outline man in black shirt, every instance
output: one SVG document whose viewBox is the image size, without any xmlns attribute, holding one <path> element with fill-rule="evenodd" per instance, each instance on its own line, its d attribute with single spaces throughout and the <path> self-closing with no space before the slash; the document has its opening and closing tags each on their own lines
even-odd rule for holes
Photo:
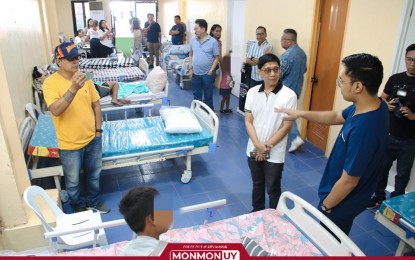
<svg viewBox="0 0 415 260">
<path fill-rule="evenodd" d="M 387 102 L 390 113 L 390 119 L 388 152 L 388 156 L 384 162 L 383 169 L 379 174 L 377 188 L 368 208 L 379 207 L 383 200 L 385 200 L 385 190 L 388 180 L 389 171 L 394 161 L 397 160 L 397 173 L 395 177 L 395 188 L 390 197 L 392 197 L 404 194 L 407 185 L 409 181 L 415 156 L 415 43 L 406 48 L 405 62 L 407 71 L 392 75 L 387 82 L 381 97 Z"/>
</svg>

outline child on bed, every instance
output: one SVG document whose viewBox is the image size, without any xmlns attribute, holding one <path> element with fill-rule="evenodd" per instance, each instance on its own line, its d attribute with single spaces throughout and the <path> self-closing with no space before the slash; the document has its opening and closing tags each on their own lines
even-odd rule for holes
<svg viewBox="0 0 415 260">
<path fill-rule="evenodd" d="M 107 96 L 111 94 L 112 99 L 111 102 L 114 106 L 122 106 L 126 104 L 130 104 L 131 100 L 124 98 L 117 98 L 118 96 L 119 86 L 118 82 L 114 81 L 102 82 L 97 81 L 95 82 L 94 83 L 95 87 L 99 94 L 100 98 Z"/>
<path fill-rule="evenodd" d="M 220 112 L 225 114 L 232 113 L 232 109 L 229 108 L 230 99 L 231 91 L 234 86 L 234 81 L 231 75 L 230 74 L 231 69 L 230 62 L 230 54 L 228 54 L 223 57 L 221 64 L 222 72 L 222 79 L 220 85 L 220 92 L 219 92 L 222 97 L 221 103 L 220 106 Z M 224 106 L 226 106 L 226 108 L 224 111 Z"/>
<path fill-rule="evenodd" d="M 129 226 L 137 235 L 137 237 L 128 243 L 122 254 L 128 256 L 159 256 L 163 251 L 167 244 L 168 243 L 159 240 L 159 236 L 167 231 L 172 222 L 172 210 L 154 210 L 154 198 L 159 194 L 157 190 L 151 187 L 145 186 L 139 186 L 129 190 L 120 201 L 119 208 L 120 212 Z"/>
</svg>

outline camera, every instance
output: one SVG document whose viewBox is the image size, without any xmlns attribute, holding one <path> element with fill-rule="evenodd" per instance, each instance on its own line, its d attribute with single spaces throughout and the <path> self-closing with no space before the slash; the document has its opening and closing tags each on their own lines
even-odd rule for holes
<svg viewBox="0 0 415 260">
<path fill-rule="evenodd" d="M 394 99 L 396 108 L 395 109 L 394 115 L 399 119 L 405 118 L 401 110 L 402 107 L 407 105 L 406 97 L 407 91 L 405 90 L 399 90 L 397 91 L 397 95 Z"/>
</svg>

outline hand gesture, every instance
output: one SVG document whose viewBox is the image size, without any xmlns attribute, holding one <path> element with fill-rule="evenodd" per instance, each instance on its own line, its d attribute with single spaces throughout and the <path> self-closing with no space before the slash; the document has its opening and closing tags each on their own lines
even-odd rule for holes
<svg viewBox="0 0 415 260">
<path fill-rule="evenodd" d="M 79 71 L 78 71 L 73 75 L 72 80 L 72 87 L 77 90 L 81 89 L 84 85 L 87 80 L 86 75 L 83 73 Z"/>
<path fill-rule="evenodd" d="M 396 105 L 397 99 L 392 99 L 389 101 L 387 101 L 387 104 L 389 111 L 395 111 L 396 109 Z"/>
<path fill-rule="evenodd" d="M 274 112 L 276 112 L 285 113 L 284 120 L 287 121 L 293 121 L 299 117 L 300 117 L 300 111 L 296 110 L 294 110 L 283 108 L 274 108 Z"/>
<path fill-rule="evenodd" d="M 415 113 L 414 113 L 407 107 L 405 106 L 401 108 L 401 113 L 402 113 L 404 117 L 408 118 L 410 120 L 415 120 Z"/>
</svg>

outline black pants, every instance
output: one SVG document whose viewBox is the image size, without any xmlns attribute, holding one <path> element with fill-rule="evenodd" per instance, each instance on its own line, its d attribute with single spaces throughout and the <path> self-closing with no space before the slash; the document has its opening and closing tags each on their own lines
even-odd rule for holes
<svg viewBox="0 0 415 260">
<path fill-rule="evenodd" d="M 281 193 L 281 182 L 282 174 L 284 163 L 273 163 L 265 161 L 258 162 L 248 157 L 248 164 L 251 171 L 251 175 L 253 183 L 252 197 L 252 201 L 253 211 L 257 211 L 265 209 L 265 190 L 269 197 L 269 207 L 276 209 Z"/>
<path fill-rule="evenodd" d="M 105 58 L 112 54 L 113 52 L 113 48 L 108 47 L 102 44 L 101 44 L 100 48 L 101 46 L 100 54 L 101 58 Z"/>
<path fill-rule="evenodd" d="M 91 57 L 94 58 L 99 58 L 101 55 L 101 45 L 100 40 L 97 38 L 92 38 L 90 42 L 90 49 Z"/>
</svg>

